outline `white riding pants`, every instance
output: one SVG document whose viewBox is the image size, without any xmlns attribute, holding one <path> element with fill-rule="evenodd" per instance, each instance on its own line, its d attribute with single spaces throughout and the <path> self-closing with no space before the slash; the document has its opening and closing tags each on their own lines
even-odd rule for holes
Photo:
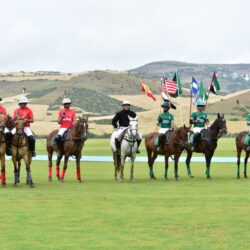
<svg viewBox="0 0 250 250">
<path fill-rule="evenodd" d="M 33 136 L 33 134 L 30 127 L 24 127 L 24 133 L 28 136 Z M 16 128 L 15 128 L 11 130 L 11 133 L 14 135 L 16 132 Z M 5 128 L 4 133 L 10 132 L 9 129 Z"/>
<path fill-rule="evenodd" d="M 69 128 L 67 128 L 60 128 L 58 132 L 58 136 L 59 134 L 62 138 L 64 134 L 68 129 Z"/>
</svg>

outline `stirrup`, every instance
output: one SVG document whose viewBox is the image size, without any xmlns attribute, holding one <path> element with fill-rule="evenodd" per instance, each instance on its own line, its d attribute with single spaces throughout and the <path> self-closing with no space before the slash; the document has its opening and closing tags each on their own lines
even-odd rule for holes
<svg viewBox="0 0 250 250">
<path fill-rule="evenodd" d="M 138 154 L 140 154 L 140 152 L 138 148 L 136 152 Z"/>
<path fill-rule="evenodd" d="M 13 155 L 12 154 L 10 147 L 9 150 L 7 147 L 6 151 L 6 155 L 9 156 Z"/>
<path fill-rule="evenodd" d="M 36 152 L 34 151 L 32 151 L 32 157 L 36 157 Z"/>
</svg>

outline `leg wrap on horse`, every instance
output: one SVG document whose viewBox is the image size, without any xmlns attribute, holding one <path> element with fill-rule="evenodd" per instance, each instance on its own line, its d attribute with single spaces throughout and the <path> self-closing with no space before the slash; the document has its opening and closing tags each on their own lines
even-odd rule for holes
<svg viewBox="0 0 250 250">
<path fill-rule="evenodd" d="M 28 136 L 28 138 L 29 150 L 31 151 L 32 155 L 32 156 L 36 156 L 35 149 L 35 140 L 34 136 Z"/>
<path fill-rule="evenodd" d="M 10 132 L 9 132 L 5 134 L 6 140 L 6 155 L 11 155 L 11 149 L 13 137 L 13 134 Z"/>
</svg>

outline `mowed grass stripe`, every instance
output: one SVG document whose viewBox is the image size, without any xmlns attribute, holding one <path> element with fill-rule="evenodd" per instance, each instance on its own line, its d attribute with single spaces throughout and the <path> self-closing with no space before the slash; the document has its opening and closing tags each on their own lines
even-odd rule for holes
<svg viewBox="0 0 250 250">
<path fill-rule="evenodd" d="M 70 162 L 64 183 L 56 182 L 53 168 L 54 182 L 47 182 L 47 162 L 32 162 L 32 172 L 36 188 L 32 189 L 25 185 L 25 170 L 23 165 L 21 176 L 21 185 L 16 188 L 12 186 L 13 176 L 12 163 L 7 161 L 7 187 L 1 189 L 0 201 L 2 205 L 1 214 L 1 222 L 2 226 L 0 248 L 5 249 L 167 249 L 247 249 L 250 243 L 248 235 L 250 221 L 249 217 L 250 201 L 248 193 L 250 186 L 250 179 L 236 179 L 236 164 L 220 163 L 212 164 L 211 172 L 213 179 L 210 181 L 205 178 L 205 163 L 192 163 L 192 168 L 195 178 L 191 179 L 187 177 L 184 164 L 180 164 L 181 181 L 174 181 L 173 163 L 170 164 L 169 173 L 169 181 L 163 180 L 164 170 L 163 164 L 159 163 L 155 164 L 155 173 L 159 180 L 153 181 L 148 178 L 148 169 L 145 163 L 135 164 L 135 182 L 131 183 L 129 179 L 129 163 L 126 164 L 125 173 L 126 180 L 124 184 L 113 181 L 113 165 L 109 163 L 98 163 L 82 162 L 82 171 L 84 183 L 80 184 L 76 182 L 74 162 Z"/>
</svg>

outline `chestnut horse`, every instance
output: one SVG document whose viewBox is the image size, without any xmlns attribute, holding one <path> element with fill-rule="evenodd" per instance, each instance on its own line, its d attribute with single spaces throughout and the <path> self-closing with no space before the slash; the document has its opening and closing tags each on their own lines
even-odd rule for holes
<svg viewBox="0 0 250 250">
<path fill-rule="evenodd" d="M 28 139 L 24 132 L 25 123 L 25 119 L 20 118 L 16 118 L 18 119 L 15 119 L 15 124 L 16 132 L 14 136 L 13 137 L 11 150 L 12 154 L 12 159 L 14 166 L 14 174 L 15 178 L 14 185 L 17 186 L 17 185 L 20 181 L 19 179 L 20 177 L 21 159 L 23 159 L 25 163 L 26 167 L 27 176 L 26 180 L 26 184 L 30 185 L 30 187 L 34 187 L 34 185 L 31 174 L 31 170 L 32 154 L 30 150 L 29 152 L 28 145 Z"/>
<path fill-rule="evenodd" d="M 59 130 L 54 130 L 48 135 L 47 142 L 47 148 L 49 164 L 48 167 L 48 178 L 50 182 L 52 179 L 52 160 L 53 152 L 55 151 L 57 152 L 56 169 L 56 174 L 57 178 L 63 182 L 65 174 L 67 167 L 68 160 L 70 156 L 75 156 L 76 160 L 76 164 L 77 176 L 78 181 L 81 182 L 80 163 L 81 153 L 84 143 L 87 139 L 88 123 L 88 118 L 78 117 L 79 118 L 75 123 L 73 127 L 66 132 L 67 133 L 62 146 L 63 150 L 63 155 L 59 154 L 56 144 L 54 142 L 55 137 Z M 60 162 L 64 154 L 64 164 L 63 171 L 60 177 Z"/>
<path fill-rule="evenodd" d="M 4 187 L 6 184 L 6 179 L 5 162 L 6 144 L 6 139 L 4 134 L 4 130 L 6 125 L 6 117 L 2 114 L 0 114 L 0 150 L 1 168 L 1 183 Z"/>
<path fill-rule="evenodd" d="M 240 178 L 240 158 L 242 150 L 244 150 L 246 151 L 246 155 L 244 161 L 244 177 L 247 178 L 247 164 L 250 152 L 250 151 L 247 151 L 247 149 L 248 145 L 243 144 L 244 137 L 248 135 L 248 133 L 249 132 L 245 131 L 238 134 L 235 139 L 237 152 L 237 178 Z"/>
<path fill-rule="evenodd" d="M 170 134 L 166 143 L 162 147 L 160 152 L 157 151 L 157 146 L 153 145 L 155 140 L 158 135 L 158 133 L 152 133 L 148 134 L 145 138 L 145 144 L 147 152 L 148 158 L 149 174 L 151 179 L 156 179 L 156 178 L 153 171 L 153 166 L 154 162 L 158 155 L 164 155 L 165 157 L 165 172 L 164 176 L 167 181 L 168 177 L 168 160 L 170 156 L 174 155 L 174 168 L 175 178 L 177 181 L 179 177 L 178 172 L 178 162 L 181 154 L 185 147 L 187 147 L 188 143 L 188 134 L 190 130 L 190 128 L 185 126 L 180 127 L 172 132 Z"/>
<path fill-rule="evenodd" d="M 194 152 L 203 153 L 205 154 L 206 164 L 206 172 L 207 180 L 211 178 L 210 172 L 210 168 L 211 160 L 215 151 L 217 147 L 217 142 L 218 140 L 222 135 L 227 133 L 226 119 L 225 121 L 224 116 L 224 115 L 217 114 L 217 118 L 216 119 L 210 127 L 206 130 L 205 131 L 202 137 L 197 143 L 195 147 Z M 192 152 L 190 147 L 188 147 L 187 152 L 186 165 L 188 174 L 192 175 L 191 174 L 191 172 L 190 163 L 193 151 Z"/>
</svg>

